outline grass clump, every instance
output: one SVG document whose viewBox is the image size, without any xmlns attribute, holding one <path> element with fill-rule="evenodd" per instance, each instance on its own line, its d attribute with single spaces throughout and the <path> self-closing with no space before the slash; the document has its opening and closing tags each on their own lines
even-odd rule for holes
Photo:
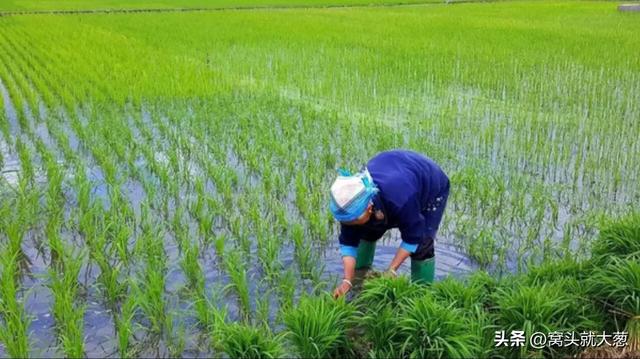
<svg viewBox="0 0 640 359">
<path fill-rule="evenodd" d="M 353 307 L 346 303 L 344 299 L 334 300 L 330 296 L 314 297 L 302 297 L 297 306 L 284 314 L 284 322 L 287 329 L 286 336 L 298 355 L 305 358 L 324 358 L 338 355 L 342 356 L 352 352 L 351 346 L 347 337 L 347 333 L 355 311 Z"/>
</svg>

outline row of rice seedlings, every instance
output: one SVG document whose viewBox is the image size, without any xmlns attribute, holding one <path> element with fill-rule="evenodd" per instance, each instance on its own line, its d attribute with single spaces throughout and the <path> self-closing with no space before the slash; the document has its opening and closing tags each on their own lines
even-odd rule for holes
<svg viewBox="0 0 640 359">
<path fill-rule="evenodd" d="M 209 297 L 206 290 L 204 273 L 198 259 L 199 249 L 197 245 L 193 244 L 185 247 L 180 264 L 188 283 L 188 296 L 192 301 L 191 306 L 200 327 L 204 329 L 206 333 L 211 333 L 214 340 L 217 340 L 215 332 L 224 321 L 224 311 L 216 308 L 214 299 L 219 299 Z"/>
<path fill-rule="evenodd" d="M 237 296 L 240 314 L 241 318 L 247 322 L 251 317 L 251 312 L 250 291 L 245 262 L 241 253 L 237 248 L 226 252 L 223 258 L 223 266 L 230 279 L 230 283 L 225 287 L 224 291 L 232 290 Z"/>
<path fill-rule="evenodd" d="M 13 137 L 11 134 L 11 128 L 9 120 L 5 110 L 4 97 L 0 101 L 0 132 L 2 136 L 4 142 L 10 149 L 13 144 Z M 4 158 L 0 163 L 0 168 L 4 168 Z M 2 152 L 0 152 L 0 156 L 2 156 Z M 3 86 L 1 82 L 0 86 Z"/>
<path fill-rule="evenodd" d="M 20 180 L 14 197 L 6 198 L 7 212 L 3 219 L 3 232 L 7 239 L 8 250 L 12 253 L 16 255 L 19 266 L 22 270 L 28 269 L 31 261 L 27 256 L 23 248 L 23 244 L 26 235 L 32 227 L 33 228 L 37 221 L 40 208 L 39 199 L 39 193 L 32 190 L 32 187 L 24 180 Z M 7 210 L 11 207 L 11 212 Z"/>
<path fill-rule="evenodd" d="M 142 208 L 142 231 L 136 243 L 136 252 L 142 256 L 144 261 L 144 266 L 140 278 L 132 283 L 133 293 L 140 299 L 138 303 L 140 308 L 150 323 L 149 332 L 154 335 L 158 335 L 162 334 L 166 323 L 166 314 L 165 289 L 167 266 L 163 240 L 164 236 L 161 227 L 158 228 L 151 217 L 150 210 L 146 203 Z"/>
<path fill-rule="evenodd" d="M 7 354 L 12 357 L 28 357 L 30 353 L 30 346 L 29 331 L 31 320 L 20 297 L 19 292 L 21 288 L 20 281 L 20 277 L 21 273 L 19 259 L 19 252 L 16 252 L 6 245 L 1 245 L 0 250 L 0 299 L 0 316 L 1 320 L 0 327 L 0 340 L 3 344 Z M 6 207 L 3 206 L 3 214 Z"/>
<path fill-rule="evenodd" d="M 53 301 L 52 312 L 56 322 L 56 330 L 59 343 L 66 356 L 73 357 L 81 357 L 85 355 L 84 348 L 84 320 L 85 304 L 80 304 L 78 276 L 83 265 L 83 259 L 84 255 L 71 248 L 65 244 L 61 244 L 62 255 L 59 261 L 49 268 L 48 285 L 53 295 Z"/>
<path fill-rule="evenodd" d="M 7 67 L 12 73 L 13 77 L 16 82 L 16 85 L 20 90 L 25 101 L 24 106 L 24 115 L 30 114 L 29 115 L 38 122 L 42 122 L 39 116 L 34 112 L 39 112 L 38 102 L 39 102 L 35 91 L 29 80 L 25 75 L 23 71 L 17 71 L 18 68 L 24 68 L 25 66 L 20 57 L 15 53 L 10 51 L 8 52 L 1 50 L 3 62 L 5 62 Z"/>
<path fill-rule="evenodd" d="M 296 223 L 292 225 L 291 229 L 290 236 L 294 244 L 294 256 L 299 268 L 301 278 L 306 279 L 311 277 L 317 264 L 314 258 L 310 245 L 305 240 L 304 226 Z"/>
<path fill-rule="evenodd" d="M 0 78 L 7 92 L 16 114 L 21 133 L 26 135 L 30 139 L 33 134 L 25 112 L 25 104 L 24 99 L 19 89 L 19 85 L 15 81 L 15 76 L 19 76 L 20 72 L 13 72 L 10 70 L 16 70 L 9 67 L 8 62 L 2 61 L 0 68 Z"/>
<path fill-rule="evenodd" d="M 125 295 L 118 312 L 114 312 L 114 317 L 115 329 L 118 345 L 118 353 L 120 358 L 128 358 L 137 356 L 131 341 L 135 330 L 134 325 L 134 319 L 138 305 L 139 298 L 134 295 L 134 292 L 130 292 L 129 295 Z M 133 286 L 127 284 L 126 286 L 130 288 Z"/>
</svg>

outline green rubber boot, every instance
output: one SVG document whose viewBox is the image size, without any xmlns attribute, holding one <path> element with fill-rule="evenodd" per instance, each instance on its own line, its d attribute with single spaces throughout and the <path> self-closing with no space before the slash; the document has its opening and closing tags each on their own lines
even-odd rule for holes
<svg viewBox="0 0 640 359">
<path fill-rule="evenodd" d="M 433 283 L 435 275 L 435 256 L 429 259 L 421 260 L 411 260 L 411 278 L 412 282 L 422 284 L 428 284 Z"/>
<path fill-rule="evenodd" d="M 357 250 L 356 264 L 355 269 L 367 269 L 372 267 L 374 256 L 375 254 L 376 242 L 373 242 L 362 240 L 359 243 Z"/>
</svg>

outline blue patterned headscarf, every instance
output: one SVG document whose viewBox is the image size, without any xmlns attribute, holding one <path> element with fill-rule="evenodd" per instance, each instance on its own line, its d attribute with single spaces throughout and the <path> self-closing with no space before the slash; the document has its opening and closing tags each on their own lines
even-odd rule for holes
<svg viewBox="0 0 640 359">
<path fill-rule="evenodd" d="M 379 191 L 372 179 L 366 167 L 364 170 L 353 175 L 347 170 L 343 169 L 338 170 L 339 174 L 331 187 L 329 208 L 336 219 L 341 222 L 348 222 L 358 219 L 365 211 L 375 194 Z"/>
</svg>

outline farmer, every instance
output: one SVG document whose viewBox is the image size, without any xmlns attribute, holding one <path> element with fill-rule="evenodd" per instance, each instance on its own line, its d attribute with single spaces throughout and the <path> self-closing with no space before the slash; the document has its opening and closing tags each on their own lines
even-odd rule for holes
<svg viewBox="0 0 640 359">
<path fill-rule="evenodd" d="M 380 153 L 371 159 L 360 173 L 351 174 L 344 170 L 339 170 L 339 175 L 330 188 L 330 210 L 341 225 L 339 240 L 344 269 L 344 278 L 334 291 L 334 297 L 339 297 L 347 293 L 351 288 L 356 269 L 367 269 L 372 266 L 376 242 L 390 228 L 399 228 L 402 241 L 386 273 L 396 277 L 396 271 L 407 258 L 411 256 L 411 278 L 413 282 L 430 283 L 434 281 L 435 265 L 434 240 L 442 218 L 447 201 L 450 186 L 448 177 L 434 161 L 418 153 L 405 150 L 393 150 Z"/>
</svg>

